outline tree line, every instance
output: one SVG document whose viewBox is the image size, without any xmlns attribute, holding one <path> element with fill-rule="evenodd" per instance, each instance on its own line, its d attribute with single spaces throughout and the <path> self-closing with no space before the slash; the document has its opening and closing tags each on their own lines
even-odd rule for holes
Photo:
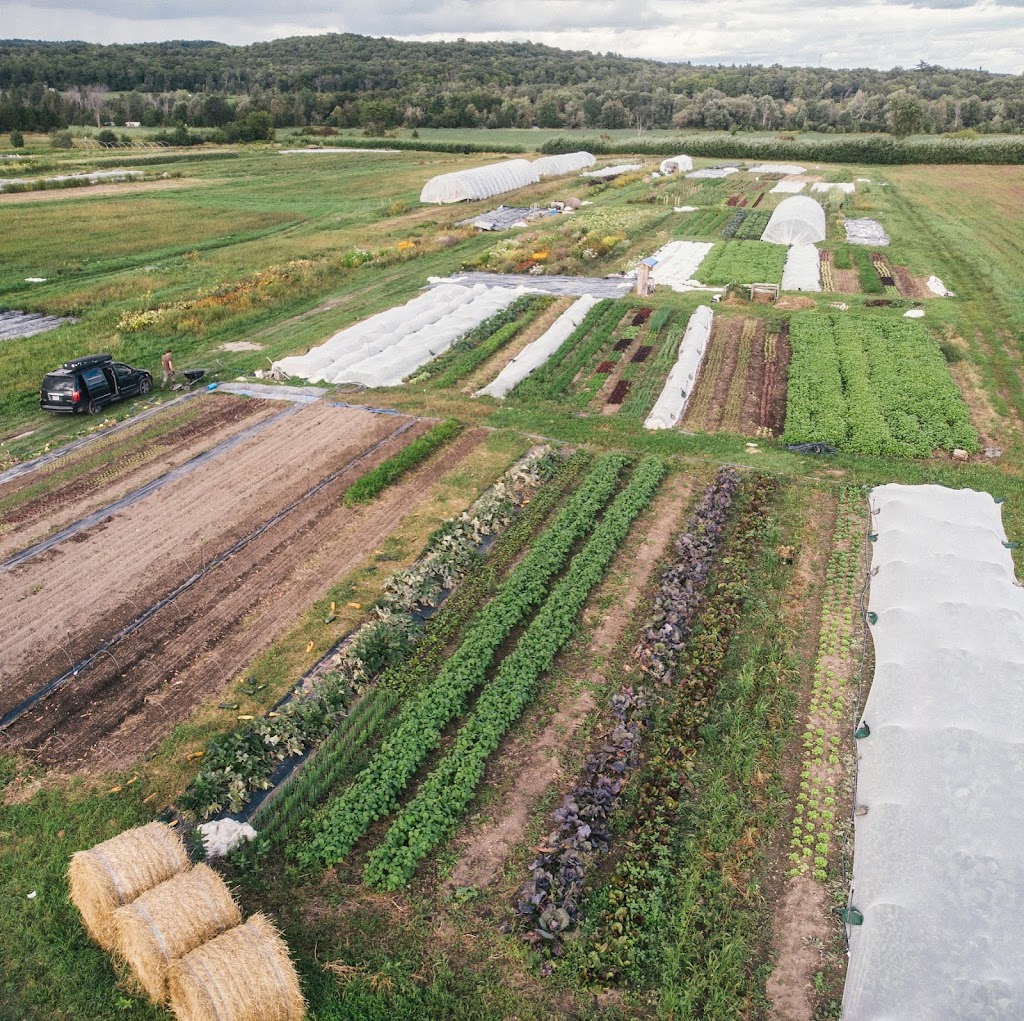
<svg viewBox="0 0 1024 1021">
<path fill-rule="evenodd" d="M 0 40 L 0 130 L 55 130 L 77 125 L 139 123 L 150 128 L 202 127 L 223 130 L 255 113 L 268 114 L 273 125 L 357 129 L 376 135 L 398 127 L 531 127 L 576 129 L 659 128 L 758 131 L 889 132 L 898 136 L 915 133 L 1020 132 L 1024 126 L 1024 77 L 926 65 L 888 70 L 760 66 L 703 66 L 559 49 L 530 43 L 412 43 L 343 33 L 238 46 L 209 42 L 179 42 L 115 45 Z"/>
</svg>

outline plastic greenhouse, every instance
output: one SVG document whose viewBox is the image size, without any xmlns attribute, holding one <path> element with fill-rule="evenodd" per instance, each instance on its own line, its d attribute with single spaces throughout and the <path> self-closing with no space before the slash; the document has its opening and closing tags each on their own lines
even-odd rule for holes
<svg viewBox="0 0 1024 1021">
<path fill-rule="evenodd" d="M 661 173 L 665 174 L 669 174 L 677 172 L 692 170 L 693 164 L 691 157 L 684 155 L 680 155 L 665 159 L 661 162 L 660 169 Z"/>
<path fill-rule="evenodd" d="M 534 164 L 525 159 L 514 159 L 497 163 L 436 176 L 426 183 L 421 192 L 420 201 L 426 203 L 451 203 L 486 198 L 540 182 L 538 172 Z"/>
<path fill-rule="evenodd" d="M 809 244 L 824 241 L 826 237 L 826 226 L 824 209 L 817 201 L 807 196 L 797 195 L 785 199 L 776 207 L 762 236 L 763 241 L 786 245 Z"/>
<path fill-rule="evenodd" d="M 536 172 L 540 177 L 559 176 L 592 166 L 596 163 L 596 157 L 586 151 L 580 151 L 575 153 L 552 155 L 539 158 L 532 163 Z"/>
<path fill-rule="evenodd" d="M 855 837 L 851 906 L 848 916 L 849 964 L 843 1003 L 845 1021 L 885 1019 L 1018 1019 L 1024 1016 L 1024 928 L 1019 924 L 1024 903 L 1024 798 L 1021 793 L 1024 753 L 1024 591 L 1018 586 L 998 503 L 987 493 L 930 486 L 891 485 L 871 492 L 872 566 L 868 609 L 876 668 L 858 732 Z"/>
</svg>

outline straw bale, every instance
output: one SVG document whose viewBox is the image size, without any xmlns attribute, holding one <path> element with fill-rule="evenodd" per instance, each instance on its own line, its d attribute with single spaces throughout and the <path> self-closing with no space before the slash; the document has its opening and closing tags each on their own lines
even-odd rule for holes
<svg viewBox="0 0 1024 1021">
<path fill-rule="evenodd" d="M 221 933 L 240 924 L 241 914 L 227 886 L 218 874 L 206 865 L 200 864 L 143 893 L 134 902 L 115 910 L 116 950 L 133 969 L 143 989 L 154 1002 L 161 1003 L 166 999 L 166 973 L 171 963 Z"/>
<path fill-rule="evenodd" d="M 176 832 L 162 823 L 154 822 L 122 833 L 87 850 L 74 853 L 69 868 L 70 897 L 79 911 L 89 935 L 104 948 L 110 950 L 114 948 L 113 912 L 119 907 L 132 902 L 141 894 L 188 868 L 189 860 L 180 838 Z"/>
<path fill-rule="evenodd" d="M 189 953 L 170 966 L 167 979 L 171 1007 L 178 1021 L 302 1021 L 305 1007 L 296 972 L 288 954 L 288 948 L 275 928 L 264 916 L 257 914 L 241 925 L 227 931 Z"/>
</svg>

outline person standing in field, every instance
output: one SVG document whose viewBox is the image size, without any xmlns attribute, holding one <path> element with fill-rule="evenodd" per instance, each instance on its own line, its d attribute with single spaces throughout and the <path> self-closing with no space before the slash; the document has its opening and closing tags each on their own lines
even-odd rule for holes
<svg viewBox="0 0 1024 1021">
<path fill-rule="evenodd" d="M 163 374 L 162 389 L 166 389 L 168 381 L 174 382 L 175 376 L 175 372 L 172 357 L 172 353 L 169 348 L 162 356 L 162 366 Z"/>
</svg>

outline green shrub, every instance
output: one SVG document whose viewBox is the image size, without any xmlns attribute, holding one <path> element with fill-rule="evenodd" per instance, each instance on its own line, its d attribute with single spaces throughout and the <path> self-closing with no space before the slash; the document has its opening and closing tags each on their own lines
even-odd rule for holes
<svg viewBox="0 0 1024 1021">
<path fill-rule="evenodd" d="M 10 133 L 10 145 L 14 148 L 20 148 L 24 147 L 24 138 L 21 132 L 17 130 L 12 130 Z"/>
<path fill-rule="evenodd" d="M 56 131 L 51 135 L 50 142 L 52 148 L 59 149 L 71 149 L 73 145 L 72 137 L 70 131 Z"/>
</svg>

